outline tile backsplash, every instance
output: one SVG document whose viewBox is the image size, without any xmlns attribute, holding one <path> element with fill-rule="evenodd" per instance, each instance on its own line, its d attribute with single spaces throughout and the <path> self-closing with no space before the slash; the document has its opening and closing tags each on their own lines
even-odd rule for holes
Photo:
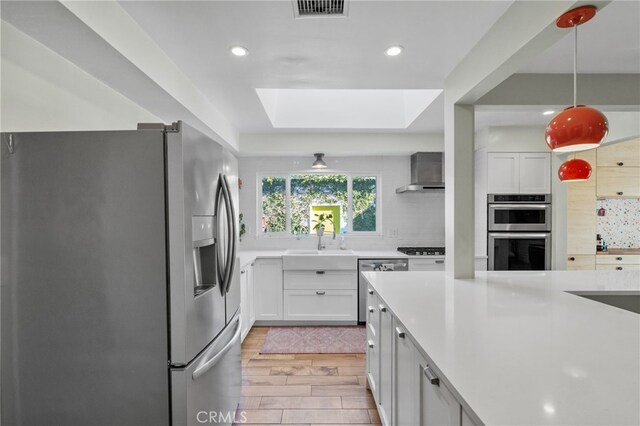
<svg viewBox="0 0 640 426">
<path fill-rule="evenodd" d="M 599 199 L 597 203 L 597 210 L 602 208 L 606 211 L 604 216 L 597 216 L 597 231 L 607 243 L 608 247 L 621 248 L 640 248 L 640 199 Z"/>
</svg>

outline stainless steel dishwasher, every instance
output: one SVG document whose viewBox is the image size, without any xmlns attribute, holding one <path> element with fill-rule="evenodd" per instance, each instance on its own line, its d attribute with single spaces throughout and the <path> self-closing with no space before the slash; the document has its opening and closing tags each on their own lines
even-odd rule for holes
<svg viewBox="0 0 640 426">
<path fill-rule="evenodd" d="M 367 271 L 381 272 L 408 271 L 408 259 L 404 258 L 394 259 L 360 259 L 358 262 L 358 286 L 359 290 L 358 307 L 358 322 L 362 323 L 366 322 L 366 312 L 367 290 L 365 282 L 360 272 L 369 272 Z"/>
</svg>

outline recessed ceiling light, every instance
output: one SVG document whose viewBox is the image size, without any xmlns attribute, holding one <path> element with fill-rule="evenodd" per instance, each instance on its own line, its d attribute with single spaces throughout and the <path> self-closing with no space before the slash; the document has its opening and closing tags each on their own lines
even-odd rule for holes
<svg viewBox="0 0 640 426">
<path fill-rule="evenodd" d="M 550 115 L 556 112 L 553 110 L 546 110 L 548 111 L 544 111 L 542 114 L 546 116 L 546 115 Z"/>
<path fill-rule="evenodd" d="M 248 55 L 248 50 L 245 48 L 241 46 L 234 46 L 230 48 L 231 53 L 236 56 L 242 57 Z"/>
<path fill-rule="evenodd" d="M 388 56 L 396 56 L 400 55 L 403 51 L 404 50 L 403 46 L 397 45 L 396 46 L 392 46 L 387 49 L 386 48 L 385 54 Z"/>
</svg>

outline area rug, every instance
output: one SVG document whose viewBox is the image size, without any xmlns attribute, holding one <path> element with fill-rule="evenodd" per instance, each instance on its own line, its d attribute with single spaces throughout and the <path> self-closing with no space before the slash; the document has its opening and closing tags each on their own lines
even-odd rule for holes
<svg viewBox="0 0 640 426">
<path fill-rule="evenodd" d="M 366 330 L 364 326 L 328 326 L 306 327 L 290 326 L 286 327 L 273 327 L 268 330 L 265 342 L 260 353 L 269 354 L 316 353 L 327 353 L 332 354 L 343 353 L 352 354 L 365 353 Z"/>
</svg>

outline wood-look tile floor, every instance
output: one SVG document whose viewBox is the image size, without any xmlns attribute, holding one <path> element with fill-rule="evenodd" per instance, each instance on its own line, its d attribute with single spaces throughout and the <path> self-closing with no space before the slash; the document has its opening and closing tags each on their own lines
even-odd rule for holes
<svg viewBox="0 0 640 426">
<path fill-rule="evenodd" d="M 346 424 L 356 425 L 371 424 L 381 424 L 371 392 L 365 387 L 365 354 L 260 354 L 269 327 L 253 327 L 242 344 L 242 398 L 237 420 L 247 420 L 243 424 L 331 425 Z"/>
</svg>

